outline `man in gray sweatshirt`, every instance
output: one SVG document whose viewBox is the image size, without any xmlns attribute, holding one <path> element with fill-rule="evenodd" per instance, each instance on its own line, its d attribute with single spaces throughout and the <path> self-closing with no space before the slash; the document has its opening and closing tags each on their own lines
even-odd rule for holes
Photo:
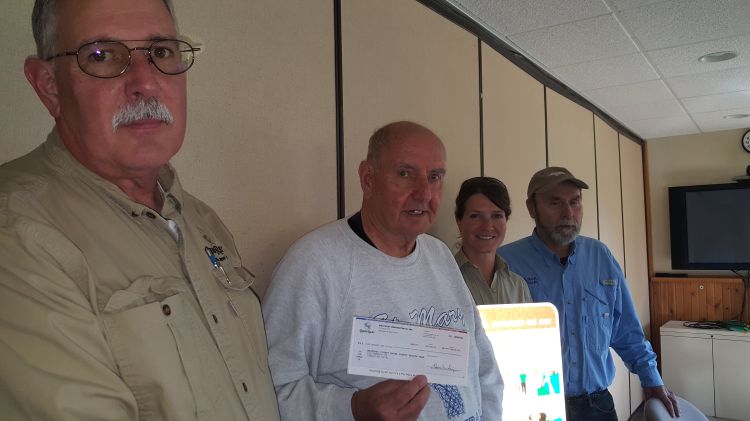
<svg viewBox="0 0 750 421">
<path fill-rule="evenodd" d="M 359 175 L 363 196 L 361 211 L 349 217 L 324 226 L 304 236 L 291 247 L 277 268 L 263 304 L 269 347 L 269 361 L 282 419 L 351 420 L 500 420 L 503 385 L 490 344 L 482 328 L 478 313 L 450 251 L 444 243 L 425 233 L 434 221 L 441 201 L 445 164 L 445 149 L 439 138 L 426 128 L 411 122 L 395 122 L 378 129 L 370 139 L 367 159 L 360 164 Z M 369 317 L 433 326 L 467 330 L 471 338 L 466 386 L 430 383 L 421 375 L 409 380 L 385 380 L 346 373 L 353 316 Z"/>
</svg>

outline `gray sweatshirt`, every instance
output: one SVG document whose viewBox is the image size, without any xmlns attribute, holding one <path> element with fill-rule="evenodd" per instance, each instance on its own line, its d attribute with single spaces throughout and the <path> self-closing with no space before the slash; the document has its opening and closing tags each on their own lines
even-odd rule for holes
<svg viewBox="0 0 750 421">
<path fill-rule="evenodd" d="M 385 379 L 347 374 L 348 353 L 353 316 L 372 317 L 433 326 L 468 330 L 470 339 L 468 382 L 466 386 L 432 384 L 429 401 L 421 413 L 420 420 L 500 420 L 503 385 L 490 344 L 484 332 L 473 300 L 451 253 L 444 243 L 426 234 L 418 237 L 415 250 L 407 257 L 397 258 L 386 255 L 359 238 L 343 219 L 314 230 L 294 243 L 277 267 L 263 305 L 269 348 L 269 362 L 282 418 L 288 420 L 352 420 L 350 398 L 356 390 L 366 388 Z"/>
</svg>

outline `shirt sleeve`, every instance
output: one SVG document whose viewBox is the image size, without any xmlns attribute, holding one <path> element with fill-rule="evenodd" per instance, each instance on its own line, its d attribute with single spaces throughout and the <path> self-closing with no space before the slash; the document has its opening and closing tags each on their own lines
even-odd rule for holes
<svg viewBox="0 0 750 421">
<path fill-rule="evenodd" d="M 0 372 L 0 410 L 4 419 L 25 420 L 51 419 L 60 420 L 136 420 L 138 416 L 135 398 L 119 376 L 102 330 L 81 285 L 88 285 L 91 276 L 84 258 L 75 246 L 56 230 L 23 218 L 0 214 L 0 247 L 2 254 L 0 261 Z"/>
<path fill-rule="evenodd" d="M 356 389 L 317 382 L 320 367 L 326 360 L 324 341 L 329 344 L 337 344 L 346 338 L 330 338 L 331 332 L 326 329 L 328 309 L 337 307 L 330 289 L 331 283 L 330 275 L 322 268 L 327 259 L 316 258 L 313 250 L 299 251 L 303 247 L 298 244 L 292 247 L 275 271 L 269 290 L 263 302 L 263 308 L 269 351 L 269 364 L 278 401 L 281 419 L 298 419 L 303 413 L 308 419 L 333 420 L 352 420 L 351 398 Z"/>
<path fill-rule="evenodd" d="M 651 387 L 663 385 L 661 377 L 657 369 L 656 356 L 649 342 L 646 338 L 636 312 L 632 298 L 623 273 L 616 261 L 610 254 L 610 258 L 616 268 L 619 287 L 619 296 L 615 308 L 615 316 L 610 346 L 616 351 L 630 371 L 639 376 L 642 387 Z"/>
</svg>

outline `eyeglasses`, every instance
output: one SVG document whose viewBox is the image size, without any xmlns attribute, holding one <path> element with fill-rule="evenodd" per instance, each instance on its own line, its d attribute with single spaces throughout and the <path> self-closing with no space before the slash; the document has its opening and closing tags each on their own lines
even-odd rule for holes
<svg viewBox="0 0 750 421">
<path fill-rule="evenodd" d="M 168 75 L 177 75 L 185 72 L 193 65 L 196 51 L 200 51 L 200 48 L 196 48 L 184 41 L 172 39 L 159 39 L 153 41 L 146 47 L 138 47 L 130 48 L 121 41 L 95 41 L 81 45 L 76 51 L 68 51 L 57 54 L 47 59 L 48 60 L 66 56 L 76 56 L 78 65 L 83 72 L 91 76 L 99 78 L 114 78 L 124 74 L 132 63 L 132 51 L 144 51 L 148 56 L 148 61 L 152 64 L 161 72 Z"/>
</svg>

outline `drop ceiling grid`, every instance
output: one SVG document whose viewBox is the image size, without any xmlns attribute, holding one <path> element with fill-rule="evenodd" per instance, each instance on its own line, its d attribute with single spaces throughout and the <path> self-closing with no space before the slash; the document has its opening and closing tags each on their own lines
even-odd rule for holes
<svg viewBox="0 0 750 421">
<path fill-rule="evenodd" d="M 722 119 L 722 111 L 746 109 L 750 104 L 750 1 L 744 0 L 448 0 L 461 8 L 471 17 L 489 27 L 497 35 L 520 49 L 523 54 L 645 138 L 666 136 L 750 125 L 750 121 Z M 739 54 L 737 59 L 721 63 L 698 64 L 697 58 L 706 52 L 736 50 Z"/>
</svg>

